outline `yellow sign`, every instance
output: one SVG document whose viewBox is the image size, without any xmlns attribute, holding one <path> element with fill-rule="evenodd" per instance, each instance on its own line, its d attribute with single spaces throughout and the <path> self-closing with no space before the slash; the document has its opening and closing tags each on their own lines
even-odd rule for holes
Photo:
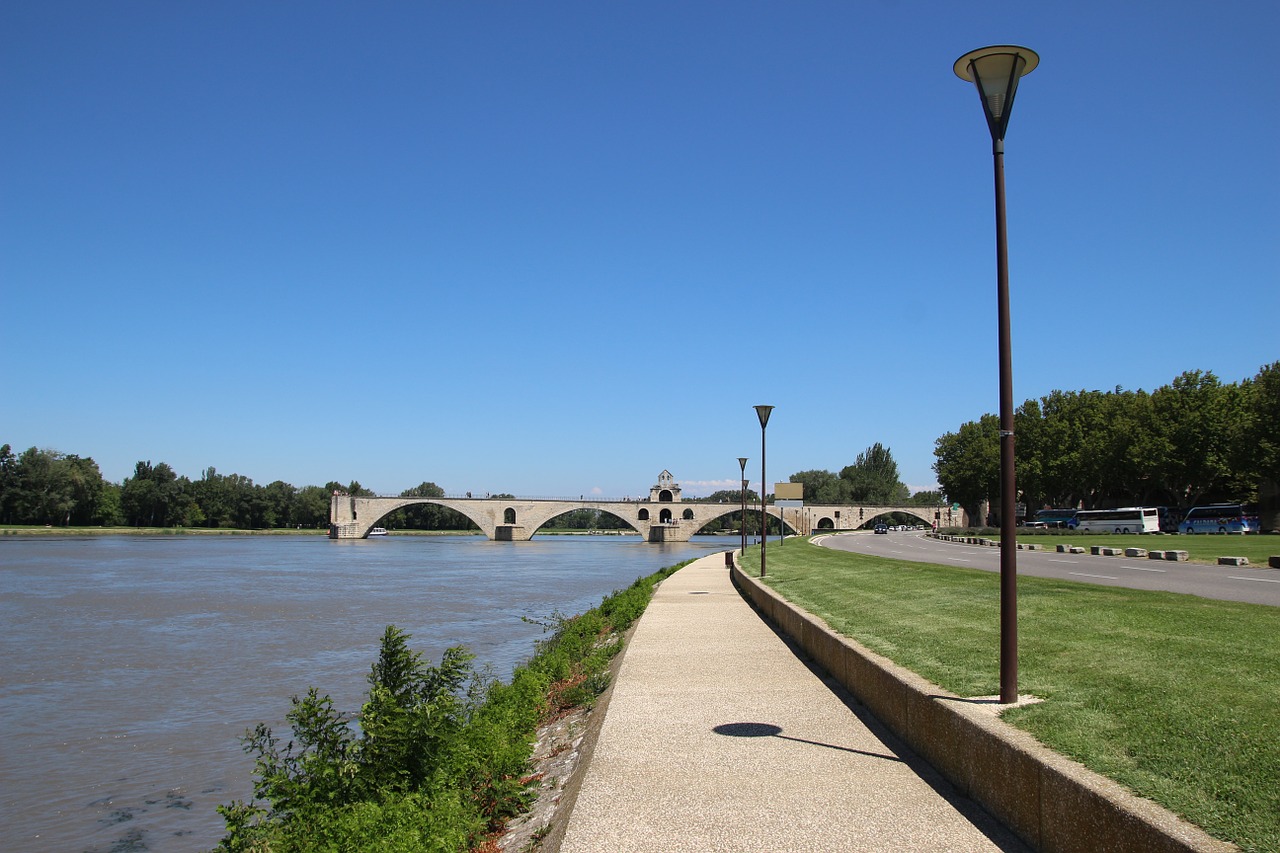
<svg viewBox="0 0 1280 853">
<path fill-rule="evenodd" d="M 799 500 L 803 499 L 803 483 L 775 483 L 774 495 L 776 500 Z"/>
</svg>

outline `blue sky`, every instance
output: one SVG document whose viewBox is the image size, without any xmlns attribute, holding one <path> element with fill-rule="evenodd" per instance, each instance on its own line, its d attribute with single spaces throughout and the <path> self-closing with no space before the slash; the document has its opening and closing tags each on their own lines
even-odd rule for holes
<svg viewBox="0 0 1280 853">
<path fill-rule="evenodd" d="M 641 495 L 668 468 L 691 496 L 735 486 L 741 454 L 758 485 L 760 432 L 752 405 L 776 405 L 768 431 L 768 480 L 815 468 L 837 471 L 875 441 L 890 447 L 909 486 L 931 487 L 934 440 L 998 406 L 992 158 L 976 91 L 951 72 L 956 57 L 985 44 L 1020 43 L 1040 52 L 1041 66 L 1023 80 L 1006 139 L 1015 401 L 1062 389 L 1155 388 L 1194 368 L 1237 382 L 1280 356 L 1280 73 L 1271 54 L 1280 31 L 1280 5 L 1266 0 L 1101 3 L 725 2 L 18 2 L 0 7 L 0 442 L 90 456 L 117 483 L 145 458 L 197 479 L 204 468 L 299 486 L 356 480 L 383 494 L 433 480 L 450 493 Z"/>
</svg>

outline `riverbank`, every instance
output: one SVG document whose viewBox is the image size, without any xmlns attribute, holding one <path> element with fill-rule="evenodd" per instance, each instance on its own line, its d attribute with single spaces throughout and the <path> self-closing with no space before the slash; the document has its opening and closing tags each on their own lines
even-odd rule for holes
<svg viewBox="0 0 1280 853">
<path fill-rule="evenodd" d="M 295 698 L 288 718 L 293 734 L 284 753 L 270 730 L 260 725 L 246 742 L 246 750 L 257 755 L 253 802 L 237 801 L 218 808 L 227 823 L 221 850 L 248 851 L 263 849 L 311 849 L 321 842 L 336 849 L 500 851 L 499 839 L 505 834 L 521 840 L 523 849 L 546 834 L 548 825 L 524 820 L 520 832 L 504 833 L 504 826 L 545 792 L 546 810 L 556 812 L 558 784 L 543 782 L 553 768 L 564 768 L 560 778 L 567 779 L 575 764 L 562 758 L 582 729 L 583 715 L 609 683 L 609 664 L 622 647 L 622 636 L 643 612 L 657 583 L 686 564 L 680 563 L 639 579 L 581 615 L 539 622 L 551 633 L 506 684 L 472 668 L 465 648 L 447 649 L 438 666 L 429 666 L 408 646 L 409 634 L 388 626 L 360 716 L 360 731 L 353 731 L 328 697 L 312 688 L 304 699 Z"/>
</svg>

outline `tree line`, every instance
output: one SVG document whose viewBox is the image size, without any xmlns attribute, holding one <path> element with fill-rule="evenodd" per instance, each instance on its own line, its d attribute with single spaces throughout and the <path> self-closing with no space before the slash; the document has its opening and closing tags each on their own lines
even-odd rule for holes
<svg viewBox="0 0 1280 853">
<path fill-rule="evenodd" d="M 941 491 L 929 490 L 911 493 L 909 487 L 901 481 L 897 464 L 890 449 L 877 442 L 858 455 L 853 463 L 836 472 L 818 469 L 800 471 L 789 476 L 789 482 L 803 484 L 804 503 L 812 505 L 916 506 L 925 507 L 939 506 L 946 502 Z M 746 490 L 747 509 L 746 524 L 748 535 L 758 534 L 760 529 L 759 512 L 749 509 L 754 504 L 758 506 L 760 496 L 753 490 Z M 742 490 L 721 490 L 700 501 L 739 504 L 742 499 Z M 918 519 L 902 512 L 860 519 L 869 525 L 876 517 L 891 523 L 918 523 Z M 735 528 L 741 516 L 740 511 L 724 517 L 716 523 Z M 771 516 L 767 518 L 769 533 L 778 533 L 781 522 Z M 774 496 L 766 495 L 766 502 L 773 502 Z"/>
<path fill-rule="evenodd" d="M 33 447 L 16 455 L 7 443 L 0 448 L 0 524 L 79 526 L 189 527 L 259 529 L 293 527 L 323 528 L 328 526 L 330 496 L 335 489 L 367 494 L 358 483 L 297 487 L 280 481 L 258 486 L 249 478 L 238 474 L 222 475 L 210 466 L 195 481 L 177 473 L 168 463 L 137 462 L 133 474 L 118 484 L 105 480 L 93 458 Z"/>
<path fill-rule="evenodd" d="M 1022 403 L 1015 415 L 1015 468 L 1019 503 L 1025 504 L 1028 514 L 1045 507 L 1094 509 L 1138 505 L 1186 510 L 1197 504 L 1224 502 L 1259 505 L 1266 530 L 1280 526 L 1280 363 L 1263 366 L 1254 377 L 1228 385 L 1210 371 L 1188 371 L 1154 391 L 1057 391 Z M 962 504 L 974 519 L 998 515 L 1001 502 L 999 470 L 999 421 L 997 415 L 985 414 L 936 440 L 934 470 L 947 497 Z"/>
</svg>

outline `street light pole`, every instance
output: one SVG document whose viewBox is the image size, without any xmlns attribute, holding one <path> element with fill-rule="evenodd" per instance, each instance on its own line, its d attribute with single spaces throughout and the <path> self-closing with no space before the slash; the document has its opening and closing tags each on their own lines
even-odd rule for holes
<svg viewBox="0 0 1280 853">
<path fill-rule="evenodd" d="M 1007 704 L 1017 701 L 1018 662 L 1016 544 L 1016 481 L 1014 465 L 1014 415 L 1013 402 L 1004 165 L 1004 138 L 1019 79 L 1034 70 L 1040 60 L 1036 53 L 1024 47 L 1003 45 L 982 48 L 965 54 L 954 63 L 953 70 L 960 79 L 976 83 L 993 143 L 996 231 L 999 369 L 1001 517 L 1000 574 L 1000 703 Z"/>
<path fill-rule="evenodd" d="M 746 499 L 747 481 L 745 475 L 745 466 L 748 460 L 746 457 L 739 457 L 738 460 L 740 464 L 740 482 L 741 486 L 740 490 L 741 508 L 742 510 L 740 520 L 741 544 L 741 553 L 745 558 L 746 538 L 746 531 L 745 527 L 747 516 Z"/>
<path fill-rule="evenodd" d="M 761 507 L 761 568 L 760 577 L 766 577 L 767 518 L 766 499 L 765 431 L 773 406 L 757 405 L 755 408 L 761 428 L 762 439 L 761 464 L 761 477 L 762 485 L 760 497 Z"/>
</svg>

